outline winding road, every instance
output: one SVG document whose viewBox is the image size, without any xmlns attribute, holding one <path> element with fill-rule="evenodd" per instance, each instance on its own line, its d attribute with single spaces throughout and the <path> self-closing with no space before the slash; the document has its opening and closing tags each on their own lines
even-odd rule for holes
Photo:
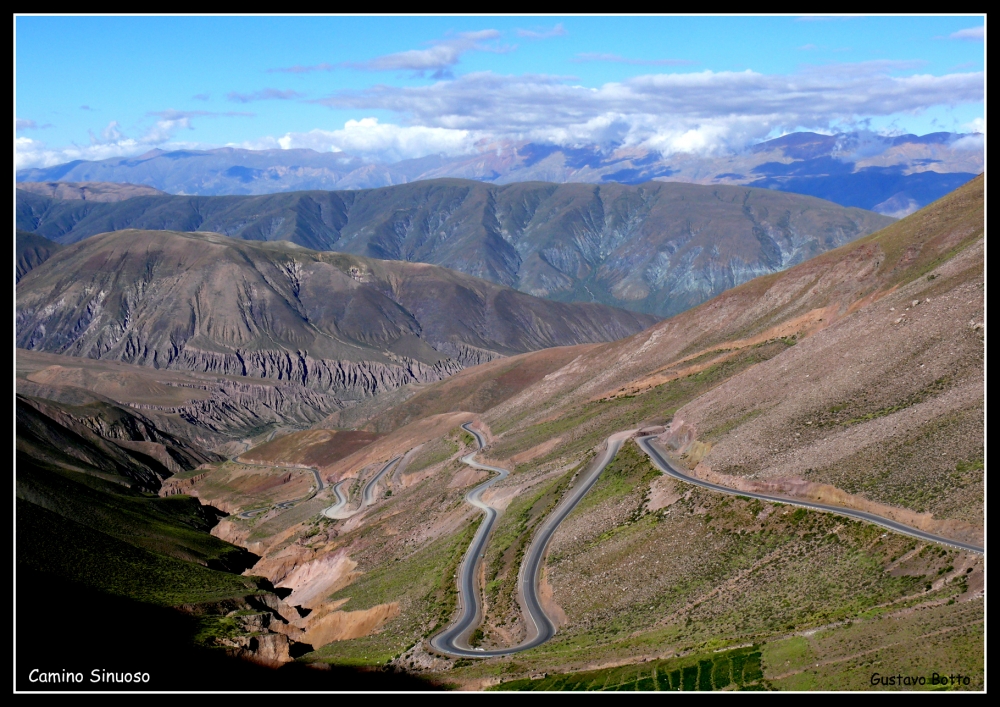
<svg viewBox="0 0 1000 707">
<path fill-rule="evenodd" d="M 527 650 L 548 641 L 555 633 L 555 627 L 542 608 L 538 595 L 538 587 L 547 546 L 557 528 L 580 502 L 618 452 L 623 442 L 634 434 L 635 429 L 617 433 L 608 438 L 605 453 L 589 466 L 577 483 L 538 529 L 528 549 L 519 574 L 519 597 L 529 619 L 529 634 L 524 642 L 509 648 L 487 650 L 471 647 L 467 641 L 482 619 L 482 606 L 478 584 L 479 570 L 488 538 L 497 517 L 497 511 L 481 500 L 483 492 L 508 476 L 509 471 L 503 468 L 480 464 L 474 460 L 475 452 L 461 458 L 466 465 L 498 474 L 466 493 L 466 501 L 485 512 L 485 516 L 463 560 L 458 573 L 459 613 L 455 620 L 444 630 L 431 638 L 430 645 L 440 653 L 456 657 L 490 657 L 503 656 Z M 929 533 L 875 514 L 857 510 L 779 496 L 742 491 L 705 481 L 678 471 L 668 460 L 665 454 L 652 445 L 653 435 L 636 437 L 636 442 L 659 470 L 678 480 L 721 493 L 741 496 L 839 514 L 875 524 L 898 533 L 965 551 L 984 554 L 984 548 Z M 466 423 L 461 426 L 475 437 L 480 450 L 485 446 L 482 435 Z"/>
<path fill-rule="evenodd" d="M 901 534 L 907 535 L 918 539 L 948 546 L 965 551 L 984 554 L 984 548 L 929 533 L 875 514 L 839 506 L 828 505 L 781 496 L 742 491 L 705 481 L 678 471 L 667 459 L 665 454 L 652 445 L 651 441 L 656 436 L 645 436 L 635 439 L 639 446 L 650 458 L 654 465 L 666 474 L 683 481 L 718 492 L 733 495 L 739 495 L 757 499 L 839 514 L 875 524 Z"/>
<path fill-rule="evenodd" d="M 402 454 L 388 461 L 374 477 L 363 487 L 360 504 L 357 509 L 348 512 L 344 510 L 350 497 L 342 490 L 354 480 L 353 478 L 344 479 L 332 487 L 336 498 L 336 503 L 323 510 L 321 514 L 328 518 L 338 520 L 349 518 L 375 502 L 374 491 L 378 483 L 402 456 Z"/>
<path fill-rule="evenodd" d="M 473 468 L 496 474 L 466 493 L 465 500 L 484 512 L 484 517 L 461 563 L 457 577 L 459 593 L 459 614 L 448 627 L 431 638 L 430 645 L 440 653 L 456 657 L 492 657 L 509 655 L 530 649 L 548 641 L 556 632 L 555 626 L 543 609 L 537 593 L 547 547 L 556 530 L 598 480 L 599 476 L 615 457 L 624 441 L 634 435 L 635 430 L 622 431 L 608 438 L 604 453 L 588 466 L 575 484 L 538 528 L 528 547 L 518 578 L 518 598 L 528 617 L 528 634 L 525 641 L 513 647 L 487 650 L 470 646 L 468 640 L 483 619 L 478 577 L 487 542 L 498 515 L 497 510 L 482 500 L 483 492 L 509 476 L 509 469 L 478 463 L 473 457 L 486 446 L 482 434 L 466 423 L 461 426 L 476 439 L 478 450 L 462 457 L 462 462 Z M 939 536 L 869 512 L 786 497 L 739 490 L 706 481 L 680 471 L 669 461 L 665 452 L 652 444 L 655 434 L 635 437 L 637 444 L 659 470 L 675 479 L 720 493 L 741 496 L 833 513 L 872 523 L 898 533 L 964 551 L 984 554 L 983 547 Z M 321 513 L 331 519 L 344 519 L 375 503 L 374 492 L 378 484 L 395 464 L 402 459 L 401 455 L 388 461 L 363 487 L 359 507 L 345 516 L 345 509 L 350 496 L 344 491 L 354 479 L 345 479 L 332 486 L 336 502 Z M 314 468 L 278 466 L 239 461 L 234 457 L 232 461 L 249 466 L 313 472 L 318 487 L 305 497 L 275 504 L 274 508 L 285 509 L 314 496 L 325 487 L 318 470 Z M 248 519 L 266 512 L 268 507 L 241 512 L 238 517 Z"/>
<path fill-rule="evenodd" d="M 355 479 L 349 478 L 338 482 L 332 487 L 336 500 L 335 504 L 323 510 L 322 514 L 327 517 L 333 519 L 339 518 L 336 514 L 341 512 L 348 502 L 349 496 L 342 490 L 351 483 Z"/>
<path fill-rule="evenodd" d="M 554 532 L 594 484 L 604 469 L 615 457 L 622 443 L 633 431 L 615 434 L 608 440 L 607 449 L 598 462 L 591 464 L 571 490 L 540 526 L 527 550 L 519 575 L 519 595 L 530 619 L 528 638 L 519 645 L 504 649 L 484 650 L 471 647 L 468 643 L 469 637 L 481 621 L 482 608 L 477 579 L 487 539 L 497 516 L 497 511 L 482 501 L 481 496 L 486 489 L 507 477 L 508 470 L 474 462 L 474 452 L 462 458 L 463 462 L 472 467 L 498 473 L 494 477 L 474 488 L 465 496 L 468 502 L 484 511 L 485 516 L 460 566 L 458 578 L 460 613 L 447 629 L 431 638 L 431 646 L 440 652 L 453 656 L 468 657 L 486 657 L 507 655 L 527 650 L 548 641 L 555 633 L 555 627 L 542 608 L 537 592 L 546 548 Z M 481 435 L 467 423 L 461 426 L 474 436 L 480 449 L 485 446 Z"/>
<path fill-rule="evenodd" d="M 392 466 L 402 458 L 402 454 L 387 462 L 383 467 L 364 487 L 362 493 L 362 508 L 370 505 L 375 502 L 374 495 L 374 491 L 378 483 L 386 474 Z"/>
</svg>

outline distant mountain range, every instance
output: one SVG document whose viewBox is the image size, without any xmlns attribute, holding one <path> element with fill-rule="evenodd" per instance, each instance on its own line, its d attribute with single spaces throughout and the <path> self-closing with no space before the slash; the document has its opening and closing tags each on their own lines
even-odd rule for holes
<svg viewBox="0 0 1000 707">
<path fill-rule="evenodd" d="M 892 218 L 805 196 L 732 185 L 709 186 L 654 182 L 642 185 L 525 183 L 497 186 L 469 180 L 441 179 L 370 190 L 331 192 L 298 192 L 259 196 L 149 196 L 111 203 L 53 199 L 17 190 L 17 227 L 66 245 L 100 233 L 131 228 L 182 231 L 211 231 L 251 241 L 287 241 L 318 250 L 332 250 L 386 260 L 416 261 L 440 265 L 542 297 L 564 301 L 596 302 L 659 316 L 671 316 L 758 275 L 776 272 L 890 224 Z"/>
<path fill-rule="evenodd" d="M 157 148 L 140 156 L 92 161 L 76 161 L 51 167 L 20 170 L 17 182 L 128 182 L 178 194 L 219 195 L 372 188 L 452 176 L 498 184 L 531 181 L 639 184 L 651 180 L 712 184 L 740 184 L 805 194 L 898 217 L 908 214 L 951 191 L 983 171 L 985 155 L 982 134 L 937 133 L 888 137 L 864 133 L 822 134 L 799 132 L 764 142 L 738 154 L 725 156 L 675 154 L 668 157 L 647 149 L 622 147 L 608 150 L 592 145 L 571 148 L 523 142 L 504 142 L 484 146 L 477 154 L 448 157 L 436 155 L 389 164 L 371 163 L 346 153 L 321 153 L 305 149 L 256 151 L 232 148 L 164 151 Z"/>
</svg>

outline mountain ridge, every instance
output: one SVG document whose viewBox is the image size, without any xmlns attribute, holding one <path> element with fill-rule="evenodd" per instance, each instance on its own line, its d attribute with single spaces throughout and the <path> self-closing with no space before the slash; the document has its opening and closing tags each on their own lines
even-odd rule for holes
<svg viewBox="0 0 1000 707">
<path fill-rule="evenodd" d="M 289 240 L 303 246 L 384 259 L 425 262 L 448 267 L 535 295 L 563 301 L 596 302 L 660 316 L 674 315 L 756 275 L 777 271 L 891 223 L 890 218 L 810 197 L 754 188 L 650 182 L 640 186 L 530 183 L 495 186 L 469 180 L 444 179 L 376 189 L 340 192 L 298 192 L 256 196 L 195 197 L 187 196 L 141 197 L 115 203 L 57 201 L 18 191 L 17 226 L 63 243 L 122 228 L 213 231 L 250 240 Z"/>
<path fill-rule="evenodd" d="M 306 149 L 278 150 L 250 150 L 229 147 L 206 150 L 152 150 L 143 155 L 19 170 L 17 181 L 85 181 L 134 182 L 178 194 L 261 194 L 282 191 L 374 188 L 436 178 L 465 178 L 498 184 L 531 181 L 638 184 L 652 179 L 705 184 L 738 184 L 796 192 L 893 215 L 905 215 L 947 193 L 984 169 L 983 135 L 939 132 L 926 135 L 880 135 L 864 131 L 832 135 L 800 132 L 765 141 L 731 154 L 705 155 L 682 153 L 664 156 L 653 150 L 627 145 L 584 145 L 569 147 L 520 141 L 501 141 L 480 145 L 476 153 L 451 156 L 431 155 L 389 164 L 367 161 L 346 153 L 321 153 Z"/>
</svg>

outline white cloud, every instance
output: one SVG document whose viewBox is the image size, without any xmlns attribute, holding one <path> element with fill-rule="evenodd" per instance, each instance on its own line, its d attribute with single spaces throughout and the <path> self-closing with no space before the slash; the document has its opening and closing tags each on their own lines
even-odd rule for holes
<svg viewBox="0 0 1000 707">
<path fill-rule="evenodd" d="M 364 62 L 344 62 L 333 64 L 325 62 L 307 66 L 297 65 L 290 67 L 269 69 L 268 72 L 292 73 L 299 74 L 318 72 L 327 72 L 345 68 L 369 71 L 408 71 L 420 75 L 431 73 L 434 78 L 449 77 L 451 68 L 456 65 L 464 54 L 474 51 L 501 53 L 511 51 L 514 47 L 502 46 L 488 41 L 500 39 L 501 33 L 493 28 L 479 31 L 461 33 L 451 38 L 432 41 L 428 48 L 411 50 L 385 55 Z M 565 33 L 559 24 L 551 32 Z"/>
<path fill-rule="evenodd" d="M 383 56 L 364 62 L 356 62 L 344 63 L 346 67 L 375 71 L 410 71 L 418 73 L 433 72 L 438 76 L 442 76 L 457 63 L 463 54 L 473 51 L 489 51 L 498 52 L 509 51 L 508 47 L 500 47 L 484 44 L 488 40 L 499 39 L 500 33 L 496 30 L 489 29 L 473 32 L 460 33 L 457 37 L 433 42 L 430 48 L 418 50 L 410 50 Z"/>
<path fill-rule="evenodd" d="M 302 97 L 305 95 L 295 90 L 283 90 L 272 88 L 266 88 L 261 90 L 248 93 L 230 92 L 226 95 L 227 100 L 233 102 L 246 103 L 254 101 L 269 100 L 289 100 Z"/>
<path fill-rule="evenodd" d="M 536 40 L 545 39 L 567 35 L 568 33 L 565 29 L 562 23 L 557 23 L 553 28 L 548 30 L 536 29 L 516 29 L 516 33 L 519 37 Z"/>
<path fill-rule="evenodd" d="M 32 129 L 39 129 L 36 121 L 30 119 L 26 119 L 16 118 L 16 131 L 20 132 L 20 131 Z"/>
<path fill-rule="evenodd" d="M 207 111 L 180 111 L 169 109 L 170 110 L 151 112 L 147 114 L 160 118 L 156 122 L 137 142 L 144 145 L 158 145 L 170 140 L 177 131 L 181 129 L 193 130 L 192 118 L 214 115 Z"/>
<path fill-rule="evenodd" d="M 866 129 L 866 121 L 881 116 L 896 118 L 920 113 L 936 106 L 953 106 L 984 101 L 984 73 L 980 71 L 937 76 L 917 73 L 919 62 L 874 61 L 811 66 L 789 75 L 735 72 L 652 73 L 594 87 L 583 86 L 573 77 L 537 75 L 505 76 L 486 71 L 421 85 L 403 87 L 379 85 L 363 90 L 339 92 L 315 102 L 365 115 L 381 109 L 398 117 L 386 123 L 372 117 L 347 121 L 341 130 L 318 129 L 265 137 L 240 145 L 249 149 L 308 148 L 323 152 L 340 151 L 372 161 L 389 162 L 435 154 L 457 155 L 475 153 L 478 145 L 502 140 L 527 140 L 570 147 L 594 144 L 609 149 L 620 146 L 643 146 L 665 153 L 730 153 L 777 134 L 799 130 L 823 132 Z M 17 168 L 136 154 L 155 146 L 177 146 L 179 132 L 192 129 L 196 119 L 254 115 L 250 113 L 166 110 L 148 114 L 154 122 L 142 133 L 130 138 L 114 120 L 86 145 L 55 149 L 26 137 L 17 138 Z M 445 67 L 462 54 L 451 44 L 435 56 L 389 55 L 398 67 Z M 446 40 L 475 45 L 499 36 L 493 29 Z M 982 150 L 982 138 L 962 138 L 956 147 Z M 986 124 L 980 119 L 964 127 L 982 133 Z M 18 121 L 18 130 L 31 128 L 30 121 Z M 869 149 L 860 143 L 848 147 L 853 151 Z"/>
<path fill-rule="evenodd" d="M 420 126 L 401 126 L 389 123 L 380 123 L 376 117 L 346 121 L 343 129 L 332 131 L 317 129 L 306 132 L 288 133 L 279 138 L 270 137 L 242 144 L 241 147 L 252 149 L 280 148 L 285 149 L 311 149 L 322 152 L 343 152 L 366 159 L 382 162 L 392 162 L 434 154 L 458 155 L 474 152 L 477 137 L 472 131 Z"/>
<path fill-rule="evenodd" d="M 96 139 L 91 133 L 91 140 L 93 144 L 102 143 L 108 143 L 117 142 L 123 140 L 125 136 L 121 131 L 117 121 L 111 121 L 104 129 L 101 134 L 101 140 Z"/>
<path fill-rule="evenodd" d="M 985 119 L 978 117 L 967 123 L 961 127 L 968 130 L 971 134 L 961 138 L 952 143 L 952 148 L 960 150 L 983 152 L 985 149 L 985 136 L 986 130 Z"/>
<path fill-rule="evenodd" d="M 985 29 L 984 25 L 960 30 L 949 35 L 950 39 L 969 41 L 984 41 Z"/>
<path fill-rule="evenodd" d="M 898 72 L 915 69 L 916 62 L 878 61 L 810 67 L 791 75 L 769 75 L 750 71 L 649 74 L 593 88 L 575 84 L 560 76 L 502 76 L 488 72 L 476 73 L 426 86 L 393 87 L 381 85 L 362 91 L 342 91 L 318 102 L 334 108 L 364 110 L 382 109 L 397 113 L 404 124 L 466 131 L 496 138 L 525 139 L 566 145 L 597 142 L 655 146 L 664 151 L 714 151 L 739 148 L 781 130 L 808 129 L 820 130 L 874 116 L 921 112 L 933 106 L 983 101 L 984 90 L 983 72 L 959 73 L 938 76 L 919 74 L 900 76 Z"/>
<path fill-rule="evenodd" d="M 975 134 L 966 136 L 957 140 L 951 144 L 951 148 L 958 150 L 981 152 L 985 151 L 985 136 L 982 134 Z"/>
<path fill-rule="evenodd" d="M 15 143 L 15 163 L 17 170 L 32 167 L 47 167 L 75 160 L 97 160 L 139 153 L 148 150 L 150 146 L 142 145 L 135 141 L 126 139 L 116 143 L 99 143 L 82 146 L 75 145 L 55 149 L 47 147 L 44 142 L 26 137 L 17 137 Z"/>
<path fill-rule="evenodd" d="M 986 130 L 985 121 L 982 117 L 978 117 L 967 123 L 961 126 L 970 132 L 980 133 L 985 134 Z"/>
<path fill-rule="evenodd" d="M 129 137 L 123 133 L 117 121 L 111 121 L 98 135 L 89 131 L 89 144 L 85 146 L 73 145 L 57 148 L 49 147 L 45 142 L 25 137 L 17 137 L 15 144 L 15 159 L 16 169 L 50 166 L 76 160 L 97 160 L 136 155 L 147 151 L 154 147 L 171 147 L 179 149 L 186 146 L 193 146 L 198 143 L 180 142 L 173 139 L 179 130 L 193 130 L 192 119 L 199 117 L 240 116 L 252 116 L 252 113 L 231 112 L 222 114 L 205 111 L 181 111 L 171 110 L 151 112 L 147 116 L 158 118 L 139 138 Z"/>
</svg>

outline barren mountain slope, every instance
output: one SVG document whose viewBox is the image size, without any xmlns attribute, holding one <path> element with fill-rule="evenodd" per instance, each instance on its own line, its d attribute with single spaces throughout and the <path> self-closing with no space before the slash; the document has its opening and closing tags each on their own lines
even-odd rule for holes
<svg viewBox="0 0 1000 707">
<path fill-rule="evenodd" d="M 342 409 L 347 403 L 333 395 L 314 390 L 289 380 L 250 379 L 189 371 L 158 369 L 110 360 L 99 360 L 18 349 L 16 356 L 16 387 L 19 394 L 75 406 L 115 402 L 149 417 L 161 429 L 228 456 L 243 450 L 256 439 L 268 436 L 277 429 L 302 427 L 322 420 L 333 411 Z"/>
<path fill-rule="evenodd" d="M 18 285 L 18 342 L 23 348 L 167 368 L 290 382 L 322 394 L 359 400 L 412 382 L 438 380 L 468 366 L 505 355 L 562 344 L 612 340 L 635 332 L 654 322 L 654 318 L 594 304 L 564 304 L 541 299 L 435 266 L 377 261 L 345 255 L 310 251 L 288 244 L 249 243 L 214 234 L 120 230 L 70 246 L 27 275 Z M 342 407 L 330 402 L 323 415 Z"/>
<path fill-rule="evenodd" d="M 506 459 L 548 443 L 545 458 L 579 454 L 612 432 L 642 423 L 673 425 L 664 439 L 689 457 L 692 468 L 705 457 L 700 470 L 782 481 L 783 490 L 837 498 L 856 506 L 870 502 L 899 507 L 901 512 L 933 512 L 938 520 L 955 519 L 950 531 L 974 538 L 982 529 L 983 307 L 982 178 L 881 232 L 774 276 L 760 278 L 633 337 L 605 345 L 530 354 L 470 371 L 460 378 L 430 386 L 368 422 L 369 429 L 385 432 L 417 416 L 463 410 L 480 413 L 497 436 L 492 453 Z M 830 484 L 840 489 L 812 487 L 795 479 Z M 913 452 L 921 438 L 936 451 Z M 477 394 L 492 402 L 488 409 L 475 404 Z M 513 379 L 508 370 L 538 371 Z"/>
<path fill-rule="evenodd" d="M 980 177 L 941 201 L 876 234 L 813 259 L 783 273 L 760 278 L 725 293 L 699 307 L 665 321 L 633 337 L 597 347 L 579 347 L 569 363 L 551 371 L 485 413 L 485 418 L 510 441 L 498 443 L 505 454 L 512 454 L 564 424 L 567 428 L 564 443 L 579 437 L 594 441 L 590 430 L 627 426 L 629 420 L 655 419 L 661 422 L 671 417 L 667 382 L 676 386 L 693 385 L 701 379 L 721 381 L 746 366 L 772 356 L 844 320 L 860 320 L 860 313 L 889 294 L 902 300 L 888 326 L 901 316 L 913 318 L 906 308 L 924 287 L 941 288 L 975 286 L 975 242 L 982 237 L 982 181 Z M 466 386 L 465 379 L 456 379 L 416 393 L 399 408 L 371 421 L 372 427 L 385 431 L 407 408 L 428 414 L 462 408 L 456 401 L 469 395 L 449 392 Z M 877 348 L 882 338 L 872 335 L 856 345 Z M 939 323 L 947 329 L 958 322 L 967 328 L 969 318 Z M 551 351 L 523 356 L 526 362 L 538 357 L 551 358 Z M 967 253 L 947 267 L 943 263 L 970 248 Z M 887 351 L 883 359 L 889 365 L 896 365 Z M 955 354 L 975 358 L 973 350 Z M 931 272 L 937 266 L 945 268 L 941 274 Z M 981 302 L 982 293 L 968 299 Z M 970 259 L 974 270 L 963 269 Z"/>
<path fill-rule="evenodd" d="M 598 302 L 663 316 L 675 314 L 756 276 L 780 270 L 890 224 L 888 217 L 810 197 L 755 188 L 651 182 L 635 186 L 528 182 L 500 186 L 455 179 L 440 179 L 377 189 L 337 192 L 300 192 L 248 197 L 230 196 L 208 197 L 176 196 L 145 197 L 112 204 L 53 200 L 19 191 L 17 225 L 65 244 L 115 229 L 138 228 L 217 232 L 249 240 L 288 240 L 303 246 L 385 259 L 427 262 L 452 268 L 533 294 L 567 301 Z"/>
<path fill-rule="evenodd" d="M 475 688 L 509 679 L 544 688 L 531 674 L 591 670 L 602 686 L 661 680 L 642 672 L 650 661 L 664 661 L 664 677 L 693 685 L 741 685 L 798 689 L 859 687 L 877 660 L 922 674 L 941 669 L 971 675 L 974 687 L 983 682 L 983 559 L 838 516 L 709 492 L 660 475 L 631 441 L 553 537 L 540 594 L 560 629 L 552 641 L 514 657 L 458 662 L 429 653 L 424 640 L 449 621 L 456 609 L 455 574 L 481 514 L 462 499 L 485 475 L 459 461 L 474 445 L 459 425 L 472 420 L 488 442 L 480 457 L 513 470 L 483 498 L 502 511 L 483 559 L 484 622 L 474 640 L 485 648 L 514 645 L 527 634 L 517 596 L 520 563 L 532 535 L 610 433 L 657 424 L 677 463 L 738 488 L 765 488 L 873 509 L 954 537 L 982 539 L 982 474 L 981 379 L 983 186 L 981 178 L 888 229 L 775 275 L 757 279 L 621 342 L 555 348 L 494 360 L 440 381 L 397 391 L 388 410 L 370 402 L 366 433 L 378 438 L 357 450 L 323 429 L 292 434 L 246 453 L 245 459 L 315 464 L 327 486 L 320 494 L 284 508 L 274 501 L 301 494 L 310 472 L 223 462 L 182 480 L 197 494 L 235 510 L 264 512 L 225 520 L 213 532 L 262 556 L 252 571 L 293 592 L 286 601 L 309 610 L 295 625 L 312 638 L 306 662 L 392 666 Z M 927 447 L 942 447 L 947 434 L 949 476 L 925 474 Z M 381 479 L 371 505 L 362 505 L 359 490 L 398 455 L 403 459 Z M 321 514 L 337 501 L 333 483 L 351 498 L 335 519 Z M 935 493 L 934 504 L 898 491 L 912 488 Z M 315 426 L 335 427 L 353 411 L 345 409 Z M 746 646 L 744 658 L 715 651 Z M 330 464 L 313 453 L 331 445 Z M 892 458 L 883 465 L 872 453 L 882 450 Z M 623 666 L 633 678 L 607 672 Z"/>
<path fill-rule="evenodd" d="M 19 282 L 25 274 L 42 263 L 63 246 L 36 234 L 24 231 L 17 230 L 15 235 L 16 241 L 15 281 Z"/>
<path fill-rule="evenodd" d="M 104 182 L 70 182 L 48 181 L 46 182 L 26 182 L 19 184 L 17 188 L 35 194 L 59 200 L 76 200 L 98 202 L 115 202 L 139 196 L 150 196 L 163 195 L 167 193 L 153 187 L 126 183 Z"/>
<path fill-rule="evenodd" d="M 303 633 L 288 623 L 299 614 L 281 601 L 264 579 L 240 574 L 258 558 L 208 533 L 218 521 L 218 512 L 185 495 L 156 495 L 161 479 L 175 472 L 194 472 L 196 466 L 220 458 L 163 432 L 141 415 L 105 402 L 71 405 L 18 396 L 16 428 L 16 589 L 35 614 L 30 621 L 17 621 L 16 636 L 19 647 L 43 653 L 54 637 L 66 633 L 66 612 L 55 607 L 82 607 L 90 618 L 85 650 L 71 652 L 61 659 L 66 670 L 85 672 L 93 666 L 134 662 L 136 631 L 157 637 L 143 645 L 142 655 L 162 673 L 152 679 L 160 687 L 223 689 L 234 682 L 279 687 L 288 683 L 272 669 L 290 659 Z M 330 688 L 352 683 L 351 677 L 327 675 L 318 687 Z"/>
</svg>

